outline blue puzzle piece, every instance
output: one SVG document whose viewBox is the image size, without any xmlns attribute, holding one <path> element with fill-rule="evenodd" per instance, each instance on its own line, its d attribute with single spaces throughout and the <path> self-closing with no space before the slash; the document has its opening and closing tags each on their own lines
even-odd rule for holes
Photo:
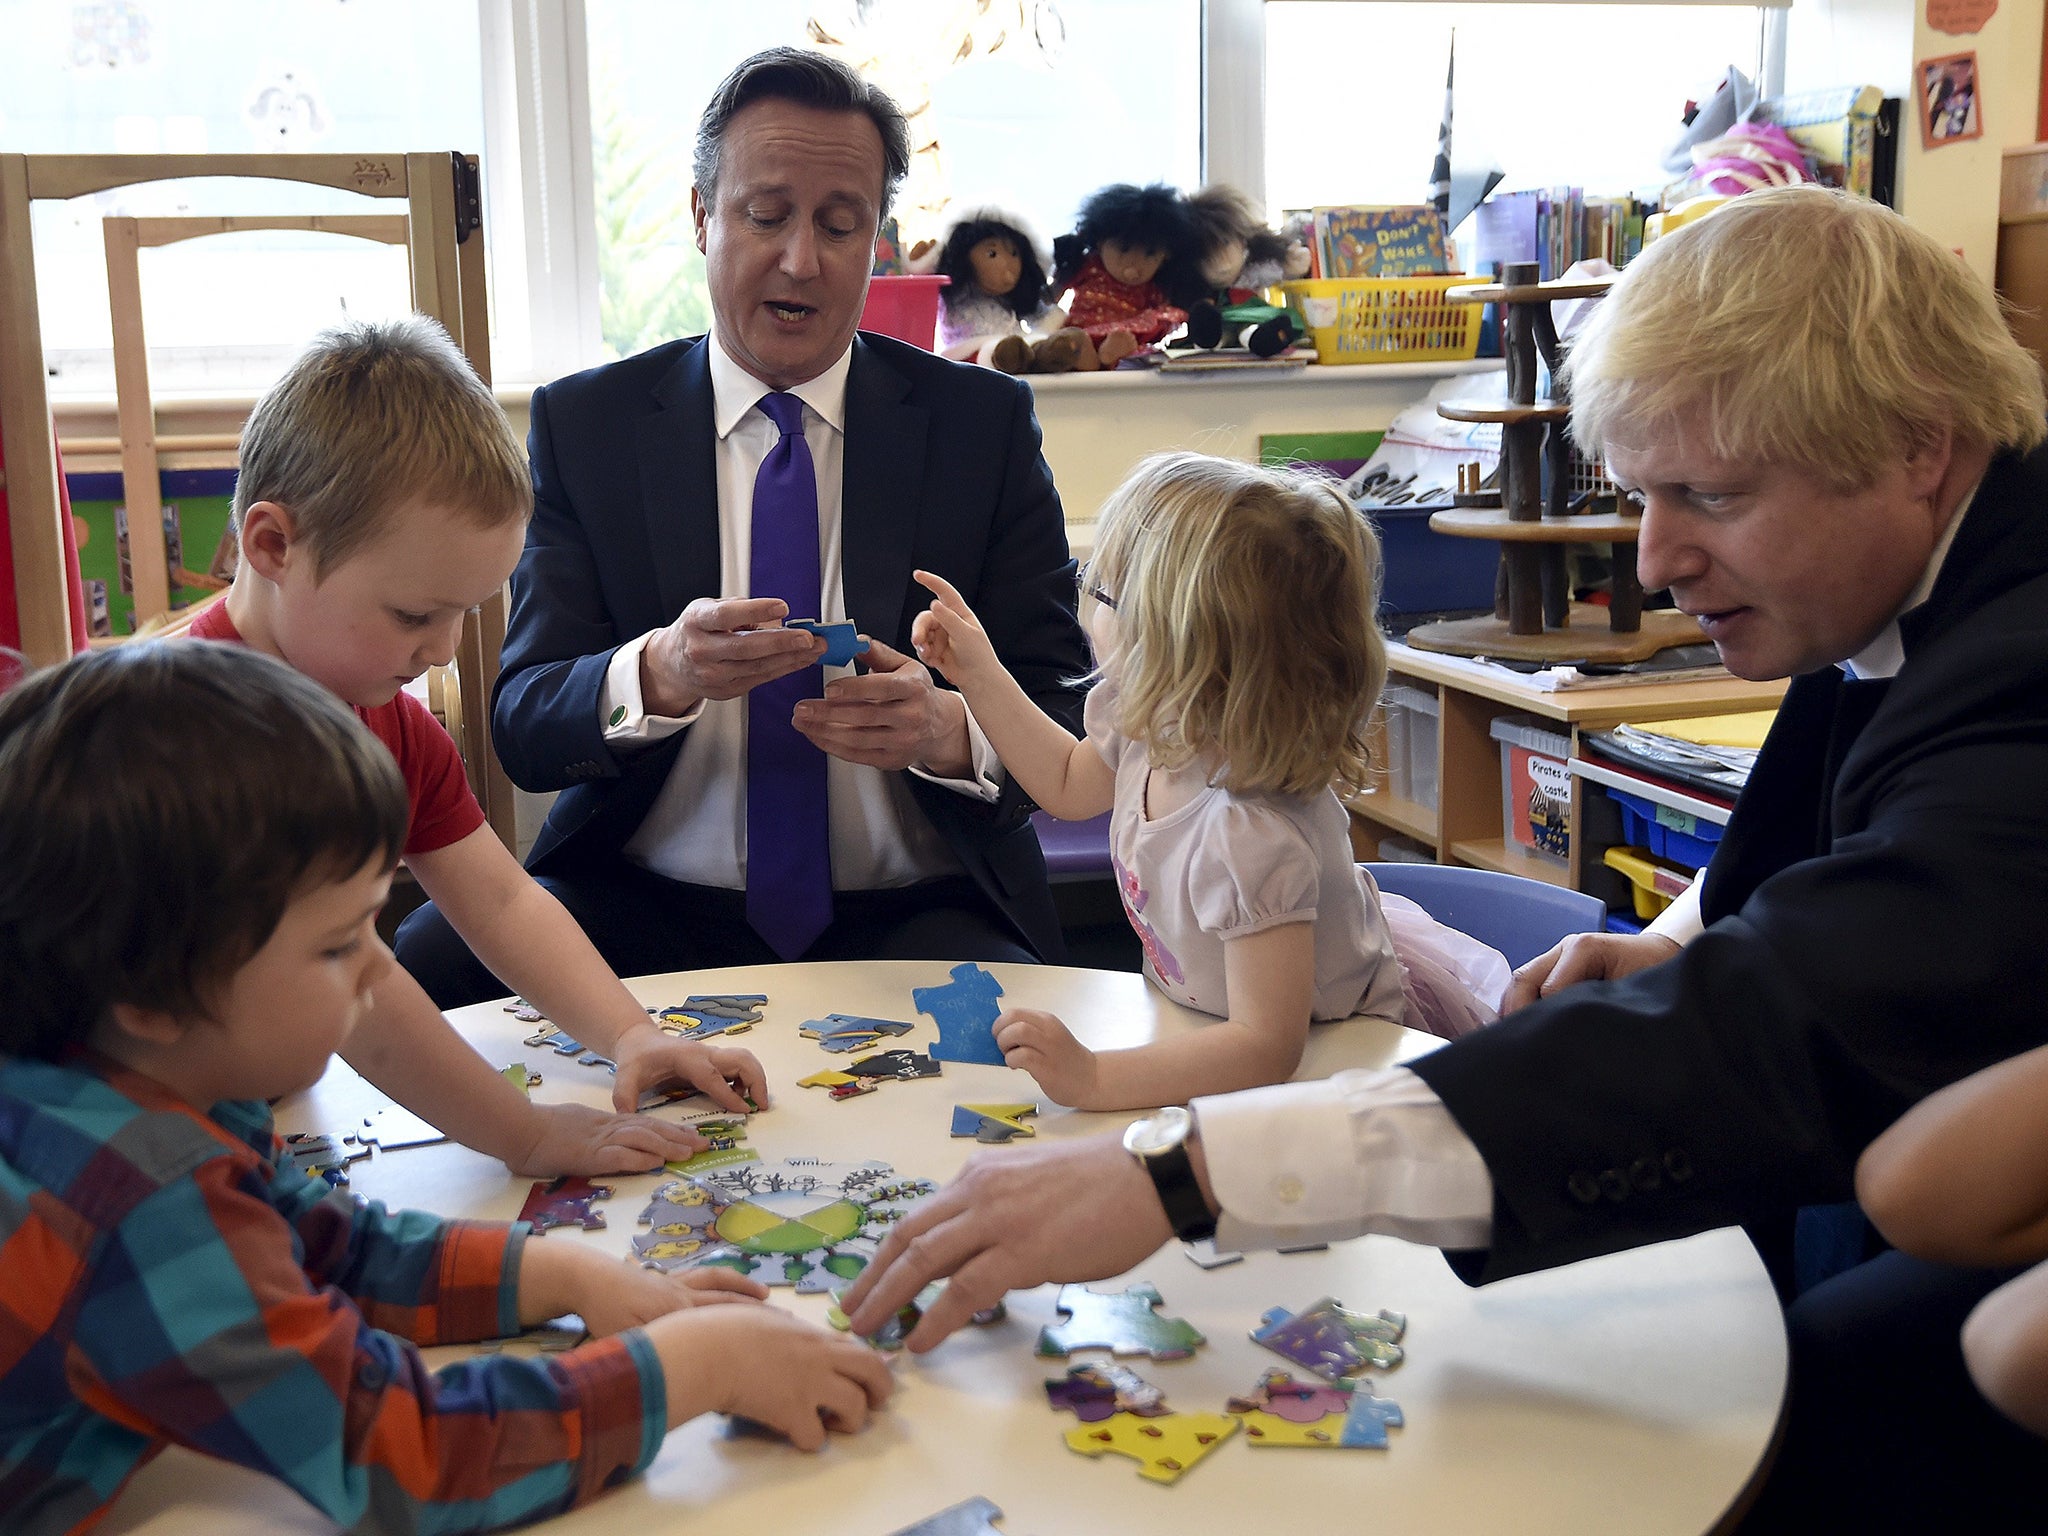
<svg viewBox="0 0 2048 1536">
<path fill-rule="evenodd" d="M 804 630 L 828 641 L 827 650 L 819 659 L 820 665 L 841 666 L 850 664 L 856 657 L 867 654 L 870 648 L 869 642 L 859 636 L 856 625 L 850 621 L 827 622 L 813 619 L 792 619 L 784 621 L 784 628 Z"/>
<path fill-rule="evenodd" d="M 939 1060 L 1004 1066 L 1004 1057 L 993 1038 L 992 1028 L 1001 1011 L 997 1000 L 1003 995 L 1002 986 L 990 973 L 970 961 L 952 968 L 952 981 L 944 985 L 915 988 L 911 994 L 916 1008 L 934 1019 L 941 1037 L 929 1054 Z"/>
<path fill-rule="evenodd" d="M 586 1047 L 579 1041 L 567 1035 L 552 1025 L 548 1025 L 525 1039 L 525 1044 L 530 1048 L 539 1048 L 544 1046 L 557 1052 L 564 1057 L 579 1057 L 585 1053 Z"/>
<path fill-rule="evenodd" d="M 1387 1431 L 1389 1427 L 1404 1427 L 1404 1417 L 1398 1403 L 1378 1397 L 1362 1384 L 1354 1391 L 1339 1442 L 1342 1446 L 1361 1448 L 1387 1448 L 1389 1441 Z"/>
</svg>

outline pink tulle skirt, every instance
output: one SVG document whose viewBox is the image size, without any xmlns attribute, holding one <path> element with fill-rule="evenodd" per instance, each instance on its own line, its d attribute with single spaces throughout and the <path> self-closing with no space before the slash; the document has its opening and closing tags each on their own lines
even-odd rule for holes
<svg viewBox="0 0 2048 1536">
<path fill-rule="evenodd" d="M 1434 919 L 1412 900 L 1382 891 L 1379 900 L 1401 969 L 1410 1026 L 1452 1040 L 1499 1018 L 1499 1002 L 1510 981 L 1512 969 L 1502 953 Z"/>
</svg>

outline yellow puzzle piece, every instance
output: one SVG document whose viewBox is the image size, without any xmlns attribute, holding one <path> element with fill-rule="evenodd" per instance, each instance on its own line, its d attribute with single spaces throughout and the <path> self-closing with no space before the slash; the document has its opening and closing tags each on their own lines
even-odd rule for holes
<svg viewBox="0 0 2048 1536">
<path fill-rule="evenodd" d="M 1139 1476 L 1169 1485 L 1239 1429 L 1239 1422 L 1233 1416 L 1209 1413 L 1186 1413 L 1150 1418 L 1119 1411 L 1105 1420 L 1067 1431 L 1064 1438 L 1071 1449 L 1093 1458 L 1109 1452 L 1130 1456 L 1140 1462 Z"/>
<path fill-rule="evenodd" d="M 799 1080 L 799 1086 L 830 1088 L 849 1083 L 860 1081 L 860 1079 L 851 1074 L 839 1071 L 825 1070 Z"/>
<path fill-rule="evenodd" d="M 1017 1103 L 969 1104 L 960 1107 L 1013 1128 L 1018 1135 L 1030 1137 L 1035 1135 L 1035 1128 L 1022 1122 L 1026 1116 L 1036 1116 L 1040 1106 L 1035 1102 Z"/>
</svg>

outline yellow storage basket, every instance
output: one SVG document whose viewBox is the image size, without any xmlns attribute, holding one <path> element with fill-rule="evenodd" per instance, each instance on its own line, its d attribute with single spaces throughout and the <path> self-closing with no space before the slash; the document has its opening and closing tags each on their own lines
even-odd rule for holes
<svg viewBox="0 0 2048 1536">
<path fill-rule="evenodd" d="M 1630 882 L 1635 916 L 1644 920 L 1654 919 L 1691 886 L 1694 876 L 1692 872 L 1652 856 L 1647 849 L 1638 847 L 1609 847 L 1603 854 L 1603 864 L 1623 874 Z"/>
<path fill-rule="evenodd" d="M 1476 355 L 1483 305 L 1450 303 L 1444 296 L 1448 289 L 1477 281 L 1467 273 L 1408 277 L 1294 280 L 1281 284 L 1289 305 L 1304 316 L 1320 365 L 1472 359 Z"/>
</svg>

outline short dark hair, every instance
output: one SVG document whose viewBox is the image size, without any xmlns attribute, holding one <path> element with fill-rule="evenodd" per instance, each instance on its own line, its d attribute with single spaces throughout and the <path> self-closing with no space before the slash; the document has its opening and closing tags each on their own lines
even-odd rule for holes
<svg viewBox="0 0 2048 1536">
<path fill-rule="evenodd" d="M 827 111 L 864 113 L 874 124 L 881 138 L 885 160 L 879 215 L 887 215 L 897 189 L 910 168 L 910 136 L 907 121 L 893 99 L 841 61 L 813 51 L 787 46 L 759 51 L 736 66 L 715 90 L 701 118 L 695 143 L 693 169 L 695 185 L 707 203 L 714 198 L 724 138 L 732 118 L 745 107 L 762 100 L 778 100 Z"/>
<path fill-rule="evenodd" d="M 0 1054 L 53 1058 L 88 1040 L 116 1002 L 205 1017 L 220 988 L 266 943 L 293 897 L 320 879 L 345 879 L 376 859 L 395 865 L 409 824 L 406 791 L 394 759 L 339 699 L 282 663 L 238 645 L 174 638 L 91 652 L 29 677 L 0 699 L 0 998 Z"/>
</svg>

